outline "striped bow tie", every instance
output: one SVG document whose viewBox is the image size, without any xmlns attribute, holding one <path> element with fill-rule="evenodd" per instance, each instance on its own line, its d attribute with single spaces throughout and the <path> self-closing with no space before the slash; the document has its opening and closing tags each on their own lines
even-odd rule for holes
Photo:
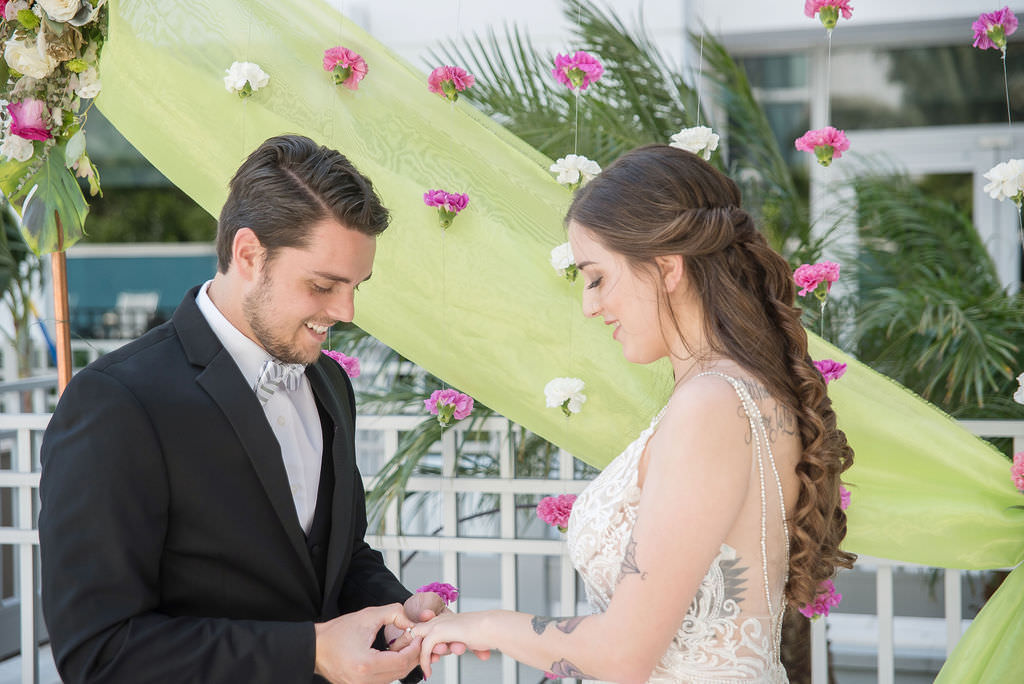
<svg viewBox="0 0 1024 684">
<path fill-rule="evenodd" d="M 264 364 L 254 389 L 262 404 L 265 404 L 280 387 L 287 391 L 292 391 L 298 388 L 300 379 L 305 370 L 305 365 L 284 363 L 275 359 L 270 359 Z"/>
</svg>

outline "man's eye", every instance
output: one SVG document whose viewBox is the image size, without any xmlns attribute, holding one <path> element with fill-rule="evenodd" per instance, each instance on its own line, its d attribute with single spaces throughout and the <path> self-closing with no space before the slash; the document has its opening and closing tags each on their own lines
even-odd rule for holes
<svg viewBox="0 0 1024 684">
<path fill-rule="evenodd" d="M 603 276 L 597 278 L 591 282 L 586 285 L 586 289 L 592 289 L 600 285 L 603 279 Z"/>
</svg>

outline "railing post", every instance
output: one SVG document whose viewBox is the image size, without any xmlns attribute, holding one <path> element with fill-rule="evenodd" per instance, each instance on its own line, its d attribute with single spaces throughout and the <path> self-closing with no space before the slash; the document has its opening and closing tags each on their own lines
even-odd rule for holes
<svg viewBox="0 0 1024 684">
<path fill-rule="evenodd" d="M 877 667 L 879 684 L 894 684 L 895 667 L 894 656 L 894 608 L 893 585 L 893 571 L 892 564 L 888 561 L 879 559 L 876 577 L 876 606 L 879 634 Z"/>
<path fill-rule="evenodd" d="M 811 684 L 829 684 L 828 671 L 827 622 L 827 617 L 822 617 L 811 622 Z"/>
<path fill-rule="evenodd" d="M 946 657 L 950 655 L 956 646 L 961 636 L 962 605 L 961 592 L 961 571 L 954 569 L 944 569 L 944 594 L 946 629 Z"/>
<path fill-rule="evenodd" d="M 39 684 L 38 640 L 36 620 L 36 599 L 38 591 L 36 579 L 35 542 L 24 542 L 19 545 L 19 588 L 21 639 L 21 667 L 23 684 Z M 18 473 L 31 474 L 33 470 L 31 428 L 24 427 L 17 430 L 17 464 L 16 468 Z M 18 487 L 18 529 L 33 531 L 33 487 L 29 484 Z"/>
</svg>

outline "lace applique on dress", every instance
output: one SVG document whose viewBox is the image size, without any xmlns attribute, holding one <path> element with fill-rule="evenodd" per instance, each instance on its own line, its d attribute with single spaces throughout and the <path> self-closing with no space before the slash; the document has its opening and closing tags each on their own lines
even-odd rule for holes
<svg viewBox="0 0 1024 684">
<path fill-rule="evenodd" d="M 670 646 L 653 672 L 648 683 L 690 682 L 700 684 L 724 684 L 760 682 L 776 684 L 789 681 L 779 659 L 783 604 L 781 590 L 772 602 L 768 585 L 760 587 L 742 574 L 735 549 L 723 543 L 702 581 L 681 625 Z M 664 413 L 663 408 L 645 431 L 590 484 L 576 500 L 570 517 L 567 538 L 570 560 L 583 579 L 588 600 L 597 613 L 605 611 L 610 603 L 636 519 L 641 490 L 637 485 L 638 464 L 648 441 Z M 750 423 L 762 485 L 767 461 L 778 485 L 778 477 L 758 408 L 743 385 L 733 377 L 711 372 L 729 381 L 739 394 Z M 745 616 L 735 598 L 741 588 L 745 594 L 755 591 L 764 592 L 770 615 Z M 762 487 L 762 540 L 766 510 Z"/>
</svg>

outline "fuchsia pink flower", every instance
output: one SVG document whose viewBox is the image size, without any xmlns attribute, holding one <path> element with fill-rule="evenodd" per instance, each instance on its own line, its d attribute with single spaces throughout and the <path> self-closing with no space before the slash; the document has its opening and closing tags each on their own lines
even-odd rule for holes
<svg viewBox="0 0 1024 684">
<path fill-rule="evenodd" d="M 467 206 L 469 199 L 467 194 L 463 193 L 451 193 L 438 189 L 433 189 L 424 193 L 424 203 L 429 206 L 438 208 L 440 224 L 446 230 L 451 224 L 455 216 Z"/>
<path fill-rule="evenodd" d="M 597 59 L 585 51 L 578 51 L 572 55 L 564 55 L 560 54 L 556 56 L 552 73 L 558 81 L 571 89 L 585 90 L 592 84 L 601 78 L 603 74 L 603 67 Z"/>
<path fill-rule="evenodd" d="M 544 497 L 537 506 L 537 514 L 540 519 L 563 532 L 567 530 L 572 508 L 576 500 L 577 496 L 573 494 L 563 494 L 563 495 Z"/>
<path fill-rule="evenodd" d="M 323 67 L 325 71 L 332 72 L 335 84 L 342 85 L 351 90 L 356 90 L 360 81 L 368 74 L 368 67 L 364 59 L 357 53 L 345 47 L 337 46 L 325 50 L 323 60 Z"/>
<path fill-rule="evenodd" d="M 851 499 L 851 492 L 844 486 L 841 483 L 839 488 L 840 492 L 840 509 L 845 510 L 849 507 Z"/>
<path fill-rule="evenodd" d="M 801 296 L 805 296 L 808 292 L 815 291 L 822 282 L 826 282 L 826 292 L 816 294 L 821 300 L 825 298 L 833 283 L 839 279 L 840 264 L 828 261 L 818 263 L 812 264 L 803 264 L 794 271 L 794 280 L 802 289 L 797 293 Z"/>
<path fill-rule="evenodd" d="M 361 372 L 360 363 L 356 357 L 346 355 L 340 352 L 332 350 L 322 350 L 324 354 L 338 363 L 345 371 L 350 378 L 355 378 L 359 376 Z"/>
<path fill-rule="evenodd" d="M 433 592 L 439 595 L 447 606 L 457 600 L 459 596 L 459 590 L 451 584 L 438 582 L 434 582 L 423 586 L 416 590 L 416 593 Z"/>
<path fill-rule="evenodd" d="M 42 100 L 30 98 L 17 102 L 12 102 L 7 105 L 7 111 L 11 119 L 10 133 L 29 140 L 45 141 L 53 137 L 44 120 L 45 104 Z"/>
<path fill-rule="evenodd" d="M 848 151 L 850 144 L 844 131 L 828 126 L 822 129 L 809 130 L 802 136 L 795 141 L 796 150 L 813 152 L 821 165 L 829 166 L 833 159 L 841 158 L 843 152 Z"/>
<path fill-rule="evenodd" d="M 1015 14 L 1005 5 L 1001 10 L 981 14 L 977 20 L 971 25 L 975 35 L 973 46 L 982 49 L 999 49 L 1005 53 L 1008 36 L 1016 31 L 1018 27 L 1018 21 Z"/>
<path fill-rule="evenodd" d="M 441 66 L 434 69 L 428 77 L 428 89 L 433 92 L 451 101 L 457 101 L 459 93 L 474 85 L 475 77 L 464 69 L 454 66 Z"/>
<path fill-rule="evenodd" d="M 825 359 L 818 361 L 813 361 L 814 365 L 820 372 L 827 383 L 833 380 L 837 380 L 845 374 L 848 365 L 831 359 Z"/>
<path fill-rule="evenodd" d="M 809 618 L 813 619 L 822 615 L 828 616 L 831 608 L 841 603 L 842 595 L 836 591 L 833 582 L 827 578 L 821 584 L 819 588 L 819 592 L 813 603 L 807 605 L 800 609 L 800 613 Z"/>
<path fill-rule="evenodd" d="M 1011 468 L 1011 472 L 1015 487 L 1023 493 L 1024 493 L 1024 451 L 1015 453 L 1013 460 L 1013 464 Z"/>
<path fill-rule="evenodd" d="M 851 19 L 853 9 L 848 0 L 805 0 L 805 6 L 804 11 L 806 16 L 812 18 L 818 13 L 820 20 L 826 29 L 830 30 L 834 28 L 838 20 L 840 11 L 844 19 Z"/>
<path fill-rule="evenodd" d="M 424 400 L 425 407 L 429 410 L 431 414 L 436 415 L 441 426 L 446 427 L 456 420 L 460 420 L 470 415 L 474 407 L 474 400 L 469 396 L 451 388 L 442 390 L 435 390 L 428 399 Z"/>
</svg>

